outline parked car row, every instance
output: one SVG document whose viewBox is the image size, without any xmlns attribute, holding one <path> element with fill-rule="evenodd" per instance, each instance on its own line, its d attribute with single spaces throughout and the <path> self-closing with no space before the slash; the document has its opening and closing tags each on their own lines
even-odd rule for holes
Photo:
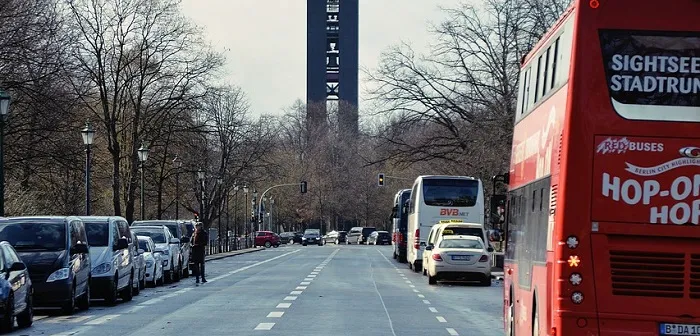
<svg viewBox="0 0 700 336">
<path fill-rule="evenodd" d="M 27 327 L 32 324 L 34 307 L 61 309 L 64 314 L 71 315 L 78 309 L 89 309 L 91 300 L 98 299 L 114 305 L 118 299 L 129 301 L 148 285 L 155 286 L 179 280 L 189 275 L 190 238 L 194 231 L 194 222 L 177 220 L 138 221 L 129 225 L 125 218 L 117 216 L 87 216 L 83 217 L 62 216 L 0 218 L 0 270 L 5 276 L 0 278 L 0 330 L 10 331 L 16 322 L 19 327 Z"/>
</svg>

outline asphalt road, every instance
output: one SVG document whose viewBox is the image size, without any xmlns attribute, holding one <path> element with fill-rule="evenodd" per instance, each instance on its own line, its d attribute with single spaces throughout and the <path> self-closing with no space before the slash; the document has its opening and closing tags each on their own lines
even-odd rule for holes
<svg viewBox="0 0 700 336">
<path fill-rule="evenodd" d="M 427 285 L 427 278 L 392 260 L 390 246 L 327 245 L 322 247 L 290 245 L 207 262 L 208 283 L 196 286 L 192 277 L 171 285 L 147 289 L 130 302 L 109 307 L 95 301 L 90 309 L 71 316 L 55 316 L 39 311 L 32 328 L 15 330 L 11 335 L 67 336 L 72 335 L 208 335 L 373 335 L 502 335 L 502 285 L 495 281 L 492 287 L 457 284 Z"/>
</svg>

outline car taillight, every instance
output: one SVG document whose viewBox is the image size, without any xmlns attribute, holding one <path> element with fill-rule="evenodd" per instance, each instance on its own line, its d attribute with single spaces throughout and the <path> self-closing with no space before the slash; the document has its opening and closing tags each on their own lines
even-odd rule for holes
<svg viewBox="0 0 700 336">
<path fill-rule="evenodd" d="M 443 261 L 443 260 L 440 255 L 441 254 L 432 254 L 432 259 L 436 261 Z"/>
<path fill-rule="evenodd" d="M 479 262 L 487 262 L 488 260 L 488 256 L 486 255 L 482 255 L 479 260 Z"/>
</svg>

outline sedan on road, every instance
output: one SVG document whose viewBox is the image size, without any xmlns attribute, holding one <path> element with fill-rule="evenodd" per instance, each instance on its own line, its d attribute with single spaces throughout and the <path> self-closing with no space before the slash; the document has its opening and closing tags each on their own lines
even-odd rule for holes
<svg viewBox="0 0 700 336">
<path fill-rule="evenodd" d="M 375 245 L 384 245 L 386 244 L 391 245 L 391 237 L 388 231 L 373 231 L 369 236 L 367 242 L 368 245 L 372 244 Z"/>
<path fill-rule="evenodd" d="M 438 280 L 454 281 L 456 280 L 473 281 L 480 281 L 481 285 L 486 286 L 491 286 L 491 265 L 490 252 L 493 252 L 491 247 L 486 248 L 483 240 L 479 237 L 468 235 L 450 235 L 441 237 L 437 240 L 435 245 L 430 245 L 425 248 L 428 255 L 424 260 L 424 274 L 428 276 L 428 283 L 432 285 L 437 283 Z"/>
<path fill-rule="evenodd" d="M 5 240 L 0 243 L 0 269 L 2 273 L 0 277 L 0 332 L 10 332 L 14 326 L 15 318 L 20 328 L 25 328 L 31 326 L 33 322 L 33 292 L 32 285 L 26 265 L 20 259 L 13 247 Z"/>
<path fill-rule="evenodd" d="M 308 244 L 316 244 L 322 247 L 323 243 L 323 242 L 321 238 L 320 230 L 318 229 L 308 229 L 304 231 L 304 234 L 302 238 L 302 245 L 305 246 Z"/>
</svg>

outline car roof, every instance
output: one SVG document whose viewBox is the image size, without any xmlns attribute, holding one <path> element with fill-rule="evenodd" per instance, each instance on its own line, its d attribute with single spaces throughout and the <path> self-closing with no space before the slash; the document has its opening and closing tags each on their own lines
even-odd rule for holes
<svg viewBox="0 0 700 336">
<path fill-rule="evenodd" d="M 441 237 L 444 239 L 454 239 L 473 240 L 478 240 L 483 242 L 483 240 L 479 237 L 468 235 L 445 235 Z"/>
<path fill-rule="evenodd" d="M 141 226 L 133 226 L 130 228 L 134 229 L 138 228 L 139 229 L 168 229 L 163 226 L 152 225 L 152 226 L 143 225 Z"/>
</svg>

